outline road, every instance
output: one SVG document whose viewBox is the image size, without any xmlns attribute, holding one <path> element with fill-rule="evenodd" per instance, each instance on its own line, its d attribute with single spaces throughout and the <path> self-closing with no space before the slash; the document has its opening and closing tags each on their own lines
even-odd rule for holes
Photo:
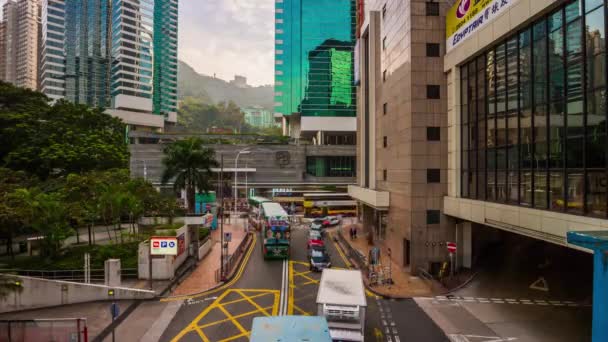
<svg viewBox="0 0 608 342">
<path fill-rule="evenodd" d="M 265 261 L 260 250 L 260 239 L 256 238 L 250 254 L 246 254 L 246 265 L 241 273 L 236 276 L 234 281 L 215 291 L 193 296 L 184 302 L 163 334 L 160 341 L 247 341 L 253 320 L 256 316 L 285 314 L 302 315 L 316 315 L 316 296 L 321 273 L 308 271 L 306 244 L 308 229 L 303 227 L 293 229 L 291 258 L 287 261 Z M 366 324 L 366 341 L 448 341 L 441 331 L 412 300 L 386 300 L 368 293 L 368 304 Z M 326 238 L 326 245 L 331 256 L 333 267 L 347 268 L 346 260 L 341 252 L 330 238 Z M 281 291 L 288 286 L 292 291 Z M 285 270 L 289 274 L 283 277 Z"/>
</svg>

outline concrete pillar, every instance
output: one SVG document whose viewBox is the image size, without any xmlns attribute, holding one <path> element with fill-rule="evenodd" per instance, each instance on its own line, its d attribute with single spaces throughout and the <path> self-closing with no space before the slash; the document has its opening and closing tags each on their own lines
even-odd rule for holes
<svg viewBox="0 0 608 342">
<path fill-rule="evenodd" d="M 104 262 L 105 276 L 105 285 L 113 287 L 121 287 L 121 264 L 120 259 L 109 259 Z"/>
<path fill-rule="evenodd" d="M 463 222 L 462 227 L 462 246 L 457 246 L 461 250 L 462 260 L 462 267 L 467 268 L 472 268 L 472 222 Z"/>
</svg>

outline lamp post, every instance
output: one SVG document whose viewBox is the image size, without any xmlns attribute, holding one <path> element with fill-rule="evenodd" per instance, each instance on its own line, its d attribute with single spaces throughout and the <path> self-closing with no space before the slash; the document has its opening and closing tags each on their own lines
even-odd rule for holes
<svg viewBox="0 0 608 342">
<path fill-rule="evenodd" d="M 235 159 L 234 180 L 234 210 L 235 218 L 236 220 L 237 208 L 237 201 L 238 197 L 237 184 L 237 174 L 238 160 L 241 154 L 249 154 L 252 152 L 246 149 L 243 149 L 237 153 L 237 155 Z"/>
</svg>

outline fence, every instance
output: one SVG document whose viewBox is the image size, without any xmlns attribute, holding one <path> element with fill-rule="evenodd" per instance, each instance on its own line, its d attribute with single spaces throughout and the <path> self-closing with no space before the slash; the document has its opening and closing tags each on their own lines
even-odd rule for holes
<svg viewBox="0 0 608 342">
<path fill-rule="evenodd" d="M 46 279 L 79 282 L 85 282 L 85 272 L 83 269 L 69 270 L 33 270 L 11 269 L 0 269 L 0 274 L 5 273 Z M 104 269 L 90 269 L 90 277 L 91 283 L 104 283 L 105 279 L 105 273 Z M 136 268 L 126 268 L 121 270 L 121 278 L 137 278 L 138 276 Z"/>
<path fill-rule="evenodd" d="M 232 255 L 229 255 L 227 259 L 224 262 L 224 274 L 227 278 L 230 275 L 234 268 L 238 263 L 239 258 L 243 255 L 249 245 L 249 243 L 252 238 L 252 233 L 248 233 L 245 237 L 240 243 Z M 215 276 L 216 282 L 220 282 L 222 279 L 220 272 L 222 270 L 216 269 Z"/>
<path fill-rule="evenodd" d="M 24 320 L 0 320 L 0 342 L 16 342 L 39 341 L 70 342 L 84 342 L 88 341 L 88 335 L 86 319 L 74 319 L 46 319 Z"/>
<path fill-rule="evenodd" d="M 346 254 L 350 259 L 354 261 L 355 265 L 360 269 L 367 269 L 367 258 L 358 251 L 350 246 L 343 236 L 341 228 L 337 233 L 337 237 L 340 243 Z"/>
</svg>

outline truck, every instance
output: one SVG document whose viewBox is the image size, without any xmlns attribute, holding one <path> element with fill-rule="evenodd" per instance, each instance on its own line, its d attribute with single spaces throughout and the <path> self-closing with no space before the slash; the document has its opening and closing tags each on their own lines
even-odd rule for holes
<svg viewBox="0 0 608 342">
<path fill-rule="evenodd" d="M 366 311 L 367 304 L 362 274 L 360 270 L 328 269 L 323 269 L 317 296 L 317 315 L 325 317 L 328 323 L 331 337 L 335 341 L 364 341 L 364 334 Z"/>
</svg>

